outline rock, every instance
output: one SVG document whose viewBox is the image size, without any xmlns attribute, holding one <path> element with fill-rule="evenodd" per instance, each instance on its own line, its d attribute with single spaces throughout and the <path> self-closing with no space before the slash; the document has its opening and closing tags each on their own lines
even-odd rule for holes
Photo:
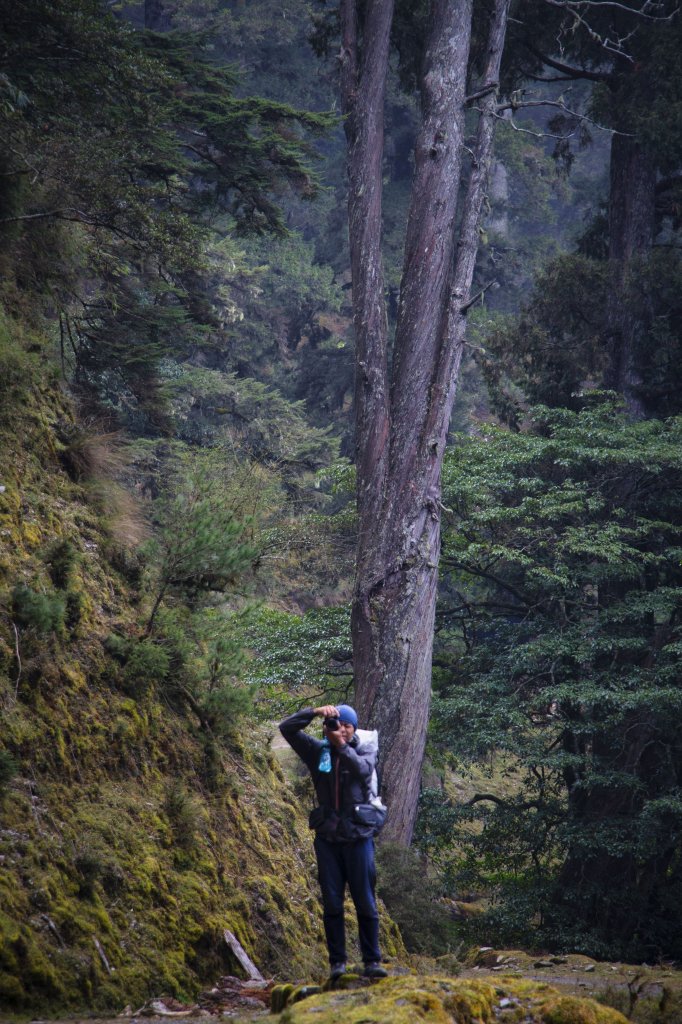
<svg viewBox="0 0 682 1024">
<path fill-rule="evenodd" d="M 584 971 L 587 973 L 596 971 L 595 970 L 595 965 L 593 964 L 589 964 L 585 966 Z"/>
<path fill-rule="evenodd" d="M 538 960 L 532 965 L 536 968 L 551 968 L 556 965 L 550 960 Z"/>
<path fill-rule="evenodd" d="M 171 1018 L 185 1017 L 193 1013 L 199 1009 L 198 1004 L 184 1005 L 173 999 L 164 1000 L 158 999 L 153 999 L 140 1010 L 138 1012 L 139 1015 L 148 1016 L 159 1016 Z"/>
</svg>

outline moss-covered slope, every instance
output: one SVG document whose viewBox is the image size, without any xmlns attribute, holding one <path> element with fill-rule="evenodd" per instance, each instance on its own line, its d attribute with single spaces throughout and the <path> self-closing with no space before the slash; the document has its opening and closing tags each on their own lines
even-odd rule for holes
<svg viewBox="0 0 682 1024">
<path fill-rule="evenodd" d="M 0 1011 L 40 1013 L 141 1004 L 152 994 L 189 995 L 221 973 L 239 970 L 222 936 L 229 927 L 263 971 L 293 977 L 319 972 L 325 961 L 310 841 L 303 813 L 269 749 L 267 732 L 250 724 L 227 743 L 212 742 L 193 720 L 151 688 L 132 696 L 121 685 L 120 667 L 106 649 L 111 632 L 140 634 L 135 590 L 125 572 L 127 542 L 136 513 L 106 477 L 106 442 L 88 439 L 43 349 L 46 342 L 5 319 L 0 324 L 0 443 L 3 455 L 0 477 L 0 802 Z"/>
</svg>

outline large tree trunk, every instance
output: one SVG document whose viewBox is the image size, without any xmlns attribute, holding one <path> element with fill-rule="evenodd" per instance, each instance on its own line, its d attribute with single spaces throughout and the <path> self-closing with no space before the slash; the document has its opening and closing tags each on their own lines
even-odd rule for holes
<svg viewBox="0 0 682 1024">
<path fill-rule="evenodd" d="M 646 412 L 642 389 L 641 352 L 651 326 L 652 315 L 647 303 L 634 297 L 633 276 L 645 264 L 654 240 L 656 173 L 652 154 L 632 136 L 615 134 L 612 140 L 610 167 L 609 226 L 609 251 L 610 285 L 608 316 L 610 340 L 610 363 L 607 385 L 622 394 L 631 414 L 636 417 L 644 416 Z"/>
<path fill-rule="evenodd" d="M 494 98 L 509 0 L 496 1 L 479 140 L 463 215 L 458 252 L 455 262 L 455 221 L 463 152 L 463 124 L 471 25 L 471 0 L 433 0 L 422 84 L 422 123 L 415 149 L 415 171 L 406 237 L 390 396 L 387 395 L 386 332 L 380 249 L 381 134 L 391 3 L 375 0 L 367 5 L 362 51 L 359 55 L 355 4 L 346 0 L 342 4 L 344 104 L 349 145 L 349 219 L 356 340 L 356 429 L 359 535 L 352 625 L 357 702 L 363 723 L 381 728 L 383 790 L 391 809 L 385 836 L 403 843 L 410 842 L 415 820 L 430 700 L 432 646 L 440 544 L 440 472 L 454 396 L 478 234 L 477 230 L 490 154 Z"/>
</svg>

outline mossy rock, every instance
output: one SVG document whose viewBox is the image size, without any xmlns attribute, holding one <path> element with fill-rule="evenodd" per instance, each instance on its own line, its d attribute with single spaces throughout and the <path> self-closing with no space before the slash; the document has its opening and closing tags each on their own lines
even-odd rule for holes
<svg viewBox="0 0 682 1024">
<path fill-rule="evenodd" d="M 458 979 L 430 976 L 404 976 L 397 978 L 389 978 L 367 988 L 325 992 L 296 1003 L 289 1001 L 281 1016 L 281 1024 L 358 1024 L 371 1020 L 373 1024 L 414 1024 L 422 1020 L 432 1024 L 490 1024 L 499 1021 L 519 1024 L 628 1024 L 626 1019 L 620 1012 L 587 999 L 565 995 L 541 983 L 506 978 L 498 979 Z"/>
<path fill-rule="evenodd" d="M 294 990 L 295 986 L 291 983 L 278 985 L 273 988 L 270 997 L 270 1007 L 273 1014 L 279 1013 L 285 1008 L 288 1003 L 289 998 Z"/>
</svg>

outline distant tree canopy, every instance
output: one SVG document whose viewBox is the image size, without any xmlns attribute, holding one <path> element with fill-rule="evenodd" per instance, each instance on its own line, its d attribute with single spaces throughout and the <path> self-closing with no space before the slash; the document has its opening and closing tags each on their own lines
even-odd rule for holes
<svg viewBox="0 0 682 1024">
<path fill-rule="evenodd" d="M 112 379 L 142 405 L 159 406 L 155 368 L 163 355 L 182 356 L 203 345 L 221 345 L 220 325 L 206 279 L 205 239 L 215 224 L 232 231 L 282 234 L 285 229 L 275 195 L 288 187 L 310 197 L 319 186 L 310 165 L 310 138 L 331 124 L 329 116 L 296 111 L 282 103 L 235 96 L 233 70 L 215 63 L 203 39 L 183 33 L 164 35 L 134 31 L 90 0 L 54 6 L 41 0 L 22 0 L 0 8 L 0 25 L 5 45 L 0 112 L 4 140 L 0 205 L 1 255 L 19 290 L 30 287 L 61 313 L 63 358 L 73 363 L 77 381 L 100 390 Z"/>
<path fill-rule="evenodd" d="M 541 402 L 554 407 L 581 408 L 583 390 L 604 385 L 610 376 L 609 342 L 612 330 L 609 299 L 611 286 L 607 259 L 580 252 L 558 256 L 538 274 L 532 291 L 519 317 L 497 322 L 485 331 L 484 350 L 477 354 L 495 410 L 506 422 L 516 426 L 524 419 L 526 402 Z M 682 264 L 675 246 L 665 241 L 629 272 L 627 292 L 621 295 L 623 314 L 635 320 L 643 308 L 649 310 L 653 319 L 646 334 L 639 339 L 637 359 L 639 377 L 638 392 L 649 415 L 663 417 L 679 413 L 681 407 L 682 386 Z"/>
<path fill-rule="evenodd" d="M 607 204 L 581 239 L 577 257 L 560 257 L 546 269 L 518 325 L 494 332 L 483 365 L 499 409 L 514 420 L 514 397 L 504 382 L 518 384 L 532 400 L 575 406 L 575 395 L 584 385 L 611 388 L 622 394 L 634 415 L 668 415 L 679 411 L 680 313 L 678 301 L 680 269 L 679 244 L 682 154 L 682 17 L 676 3 L 638 4 L 550 3 L 537 0 L 520 5 L 511 26 L 503 77 L 512 96 L 511 113 L 518 118 L 538 83 L 557 83 L 556 114 L 548 123 L 556 137 L 557 155 L 570 167 L 573 157 L 572 140 L 590 131 L 593 120 L 612 131 Z M 591 82 L 588 107 L 570 98 L 576 82 Z"/>
</svg>

